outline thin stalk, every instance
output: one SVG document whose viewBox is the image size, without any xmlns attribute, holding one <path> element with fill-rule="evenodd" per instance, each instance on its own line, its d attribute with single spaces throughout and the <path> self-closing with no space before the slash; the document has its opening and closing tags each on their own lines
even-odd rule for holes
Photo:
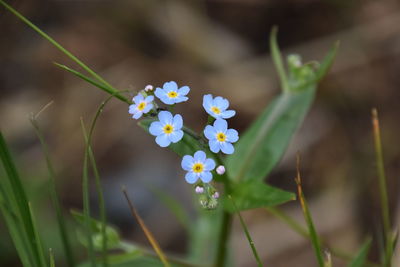
<svg viewBox="0 0 400 267">
<path fill-rule="evenodd" d="M 308 227 L 308 230 L 311 242 L 313 247 L 320 267 L 324 267 L 324 260 L 321 247 L 321 243 L 320 241 L 313 222 L 312 217 L 310 212 L 302 189 L 300 171 L 300 157 L 298 153 L 297 156 L 297 175 L 295 179 L 297 185 L 298 193 L 299 200 L 302 208 L 304 217 Z"/>
<path fill-rule="evenodd" d="M 391 234 L 389 207 L 386 178 L 384 166 L 384 162 L 382 148 L 378 115 L 377 109 L 375 107 L 372 111 L 372 122 L 374 139 L 376 159 L 377 170 L 378 174 L 379 186 L 381 202 L 381 208 L 383 224 L 384 239 L 386 244 L 385 249 L 384 266 L 391 267 L 391 261 L 393 250 L 393 246 Z"/>
<path fill-rule="evenodd" d="M 252 250 L 254 256 L 257 262 L 258 266 L 263 266 L 263 264 L 262 264 L 256 248 L 246 225 L 239 211 L 238 210 L 236 205 L 234 201 L 230 195 L 228 195 L 229 199 L 231 200 L 235 210 L 239 217 L 240 221 L 240 222 L 245 233 L 247 239 Z"/>
<path fill-rule="evenodd" d="M 2 5 L 9 11 L 35 31 L 44 38 L 57 48 L 59 50 L 76 63 L 96 79 L 102 83 L 110 88 L 115 89 L 115 88 L 106 81 L 75 56 L 67 50 L 60 44 L 47 34 L 40 29 L 25 17 L 9 5 L 2 0 L 0 0 L 0 4 Z"/>
<path fill-rule="evenodd" d="M 90 216 L 90 205 L 89 192 L 88 169 L 88 161 L 89 149 L 87 145 L 85 147 L 83 167 L 82 180 L 83 209 L 84 219 L 86 229 L 85 230 L 87 241 L 89 261 L 91 266 L 94 267 L 96 266 L 96 261 L 94 251 L 94 247 L 92 238 L 92 234 Z M 81 117 L 81 124 L 82 130 L 84 134 L 85 140 L 87 135 L 83 120 Z"/>
<path fill-rule="evenodd" d="M 168 261 L 167 258 L 161 249 L 160 246 L 149 229 L 148 229 L 146 225 L 136 210 L 131 201 L 129 197 L 125 187 L 122 187 L 122 191 L 128 203 L 131 212 L 133 216 L 134 217 L 135 217 L 146 236 L 152 246 L 154 250 L 165 267 L 169 267 L 171 266 Z"/>
<path fill-rule="evenodd" d="M 61 210 L 60 198 L 57 192 L 55 180 L 56 175 L 53 166 L 48 148 L 43 135 L 37 122 L 37 119 L 41 112 L 47 108 L 52 102 L 50 102 L 35 115 L 30 118 L 31 123 L 33 127 L 41 145 L 46 161 L 47 166 L 49 174 L 49 181 L 48 179 L 50 195 L 56 214 L 59 232 L 64 250 L 66 259 L 68 266 L 72 267 L 75 266 L 74 257 L 67 232 L 67 228 L 65 224 L 65 220 Z"/>
<path fill-rule="evenodd" d="M 303 237 L 309 240 L 310 240 L 310 236 L 308 233 L 307 229 L 295 220 L 281 210 L 275 207 L 267 207 L 266 210 L 279 219 L 283 222 L 287 224 L 290 228 Z M 328 245 L 325 241 L 321 239 L 321 244 L 329 248 L 329 250 L 332 254 L 332 255 L 336 257 L 347 261 L 351 261 L 353 258 L 353 256 L 336 248 L 330 247 L 328 247 Z M 379 265 L 375 263 L 370 262 L 366 262 L 365 265 L 367 267 L 379 267 Z"/>
</svg>

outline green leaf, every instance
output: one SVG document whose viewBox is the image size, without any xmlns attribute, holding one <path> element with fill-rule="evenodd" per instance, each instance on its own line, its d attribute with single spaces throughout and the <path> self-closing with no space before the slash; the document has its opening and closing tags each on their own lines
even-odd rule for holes
<svg viewBox="0 0 400 267">
<path fill-rule="evenodd" d="M 193 133 L 188 129 L 184 129 L 184 134 L 183 138 L 178 142 L 176 143 L 172 143 L 167 147 L 176 153 L 180 156 L 188 155 L 192 155 L 197 151 L 202 149 L 197 138 L 194 133 Z M 152 119 L 144 119 L 140 121 L 139 120 L 138 125 L 148 132 L 149 125 L 154 121 L 156 120 Z"/>
<path fill-rule="evenodd" d="M 365 266 L 365 263 L 367 259 L 368 252 L 370 248 L 371 244 L 371 238 L 368 238 L 363 244 L 362 246 L 356 255 L 353 259 L 347 266 L 350 267 L 361 267 Z"/>
<path fill-rule="evenodd" d="M 90 217 L 90 227 L 92 234 L 92 238 L 93 248 L 97 251 L 101 251 L 103 246 L 102 241 L 103 243 L 102 222 Z M 119 234 L 117 230 L 113 227 L 107 225 L 106 228 L 105 233 L 107 240 L 107 248 L 112 249 L 120 247 L 121 243 L 121 239 Z M 86 226 L 85 215 L 75 210 L 71 210 L 71 213 L 75 220 L 84 227 Z M 87 246 L 87 240 L 85 235 L 78 232 L 78 239 L 83 245 Z"/>
<path fill-rule="evenodd" d="M 248 130 L 241 136 L 235 147 L 236 150 L 234 154 L 227 157 L 227 170 L 231 178 L 236 181 L 245 180 L 263 180 L 277 164 L 283 155 L 294 133 L 302 122 L 314 99 L 318 81 L 324 76 L 332 63 L 337 49 L 337 45 L 333 47 L 321 64 L 315 69 L 311 63 L 302 65 L 299 56 L 289 56 L 289 75 L 287 76 L 283 66 L 280 53 L 276 43 L 276 28 L 271 35 L 271 53 L 279 75 L 283 88 L 283 92 L 277 97 L 272 102 L 250 126 Z"/>
<path fill-rule="evenodd" d="M 262 182 L 256 182 L 252 181 L 250 182 L 246 182 L 240 183 L 235 185 L 231 194 L 232 197 L 235 202 L 238 211 L 264 207 L 274 206 L 296 199 L 295 194 L 270 186 Z M 224 208 L 230 212 L 235 212 L 236 210 L 232 203 L 230 199 L 225 196 L 222 199 Z"/>
<path fill-rule="evenodd" d="M 25 266 L 45 266 L 41 256 L 43 253 L 40 242 L 36 242 L 38 238 L 37 231 L 33 222 L 29 205 L 28 199 L 15 165 L 3 136 L 0 131 L 0 156 L 6 175 L 7 179 L 2 178 L 0 181 L 0 186 L 2 197 L 1 209 L 4 215 L 9 230 L 17 250 Z"/>
</svg>

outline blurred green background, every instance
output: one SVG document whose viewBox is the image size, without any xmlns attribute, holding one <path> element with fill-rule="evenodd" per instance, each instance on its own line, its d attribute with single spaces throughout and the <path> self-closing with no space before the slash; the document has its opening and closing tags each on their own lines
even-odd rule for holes
<svg viewBox="0 0 400 267">
<path fill-rule="evenodd" d="M 287 190 L 295 191 L 295 153 L 301 151 L 304 188 L 319 232 L 328 244 L 354 254 L 367 234 L 376 237 L 370 256 L 371 260 L 379 260 L 380 213 L 370 116 L 371 107 L 379 108 L 393 224 L 399 225 L 400 124 L 400 2 L 393 0 L 370 1 L 306 0 L 145 0 L 141 1 L 81 0 L 23 1 L 7 1 L 120 90 L 139 91 L 147 85 L 161 86 L 164 82 L 174 80 L 180 85 L 190 85 L 190 101 L 177 106 L 176 111 L 183 115 L 185 124 L 201 132 L 206 122 L 206 116 L 202 109 L 202 95 L 210 93 L 227 97 L 238 114 L 230 121 L 233 128 L 243 131 L 279 90 L 276 73 L 269 56 L 268 36 L 273 25 L 279 26 L 278 40 L 284 54 L 300 53 L 305 61 L 321 59 L 334 41 L 341 40 L 341 46 L 333 68 L 320 87 L 314 105 L 278 167 L 269 178 L 270 183 Z M 54 62 L 76 67 L 71 61 L 11 14 L 0 8 L 1 41 L 0 46 L 0 126 L 11 147 L 30 197 L 33 201 L 47 245 L 54 248 L 56 255 L 61 249 L 56 236 L 55 214 L 52 209 L 46 187 L 48 176 L 41 148 L 28 119 L 31 112 L 37 112 L 50 101 L 55 101 L 38 119 L 46 136 L 57 172 L 57 183 L 65 211 L 82 207 L 81 184 L 83 139 L 80 127 L 80 116 L 89 124 L 101 102 L 107 95 L 55 66 Z M 146 238 L 132 217 L 120 191 L 120 185 L 126 185 L 140 213 L 166 252 L 181 254 L 186 252 L 187 238 L 182 228 L 161 201 L 149 190 L 149 186 L 160 188 L 178 199 L 192 216 L 196 216 L 196 205 L 192 200 L 192 187 L 185 183 L 178 156 L 157 146 L 152 137 L 143 132 L 128 114 L 126 105 L 114 100 L 105 109 L 96 127 L 93 144 L 104 187 L 109 221 L 118 227 L 126 239 L 147 245 Z M 263 209 L 243 213 L 261 257 L 267 266 L 317 266 L 309 243 Z M 254 260 L 239 223 L 235 221 L 231 241 L 235 266 L 254 266 Z M 19 262 L 4 224 L 0 220 L 0 266 L 20 266 Z M 299 203 L 293 202 L 284 206 L 285 211 L 303 222 Z M 346 266 L 342 260 L 334 258 L 334 266 Z M 96 212 L 97 202 L 93 188 L 92 206 Z M 394 266 L 400 266 L 400 256 L 397 252 Z"/>
</svg>

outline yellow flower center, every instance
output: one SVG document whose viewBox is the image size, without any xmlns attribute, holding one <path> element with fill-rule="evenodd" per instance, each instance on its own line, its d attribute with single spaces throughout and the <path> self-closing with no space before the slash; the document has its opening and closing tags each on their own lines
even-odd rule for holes
<svg viewBox="0 0 400 267">
<path fill-rule="evenodd" d="M 141 111 L 146 107 L 146 102 L 140 102 L 137 107 L 138 110 Z"/>
<path fill-rule="evenodd" d="M 211 107 L 211 111 L 212 111 L 216 114 L 220 114 L 221 112 L 219 108 L 214 106 Z"/>
<path fill-rule="evenodd" d="M 201 163 L 195 163 L 192 167 L 193 172 L 195 173 L 199 173 L 203 172 L 204 169 L 204 165 Z"/>
<path fill-rule="evenodd" d="M 223 142 L 225 142 L 226 138 L 226 135 L 224 133 L 220 132 L 216 134 L 218 135 L 216 136 L 218 141 Z"/>
<path fill-rule="evenodd" d="M 167 92 L 169 93 L 167 94 L 169 98 L 176 98 L 178 96 L 177 92 L 173 91 L 169 91 L 171 92 Z"/>
<path fill-rule="evenodd" d="M 174 128 L 172 125 L 168 124 L 167 124 L 163 127 L 163 131 L 165 134 L 169 134 L 173 132 Z"/>
</svg>

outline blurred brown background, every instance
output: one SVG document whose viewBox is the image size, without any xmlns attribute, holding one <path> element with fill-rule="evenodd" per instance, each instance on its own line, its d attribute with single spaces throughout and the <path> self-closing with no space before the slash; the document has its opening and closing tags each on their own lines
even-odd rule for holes
<svg viewBox="0 0 400 267">
<path fill-rule="evenodd" d="M 273 184 L 294 192 L 295 152 L 301 150 L 303 183 L 319 232 L 329 245 L 354 254 L 368 233 L 379 240 L 380 216 L 370 119 L 370 109 L 377 106 L 380 115 L 393 221 L 398 226 L 400 153 L 399 139 L 400 127 L 400 2 L 393 0 L 370 1 L 264 0 L 148 0 L 138 1 L 82 0 L 24 1 L 7 1 L 120 90 L 138 91 L 148 84 L 159 86 L 170 79 L 191 87 L 190 101 L 178 105 L 177 111 L 183 115 L 186 124 L 199 132 L 207 121 L 201 106 L 202 94 L 210 93 L 227 97 L 238 114 L 231 120 L 232 127 L 242 132 L 279 90 L 276 73 L 269 57 L 268 35 L 273 24 L 279 26 L 278 41 L 284 53 L 300 53 L 305 61 L 322 58 L 334 41 L 341 40 L 341 46 L 334 66 L 319 88 L 315 103 L 281 163 L 268 180 Z M 88 124 L 106 94 L 53 65 L 52 61 L 80 69 L 46 41 L 4 9 L 0 8 L 1 41 L 0 46 L 0 125 L 20 168 L 30 195 L 40 209 L 41 227 L 49 233 L 55 232 L 54 216 L 46 194 L 47 171 L 40 146 L 28 119 L 30 112 L 37 112 L 50 101 L 55 102 L 38 118 L 48 142 L 58 175 L 58 186 L 65 209 L 81 207 L 81 175 L 83 151 L 83 140 L 79 121 L 81 116 Z M 148 245 L 145 238 L 131 216 L 120 191 L 122 183 L 127 186 L 141 215 L 166 251 L 181 254 L 186 251 L 186 238 L 180 226 L 165 206 L 148 189 L 149 185 L 161 188 L 181 201 L 190 213 L 195 216 L 192 200 L 192 188 L 184 182 L 179 158 L 171 152 L 156 145 L 152 137 L 144 133 L 129 116 L 126 105 L 114 99 L 105 109 L 97 125 L 94 138 L 94 148 L 104 185 L 109 221 L 120 228 L 125 238 Z M 266 266 L 317 266 L 310 244 L 263 209 L 243 213 L 257 247 Z M 255 266 L 252 255 L 239 224 L 235 222 L 232 244 L 236 266 Z M 0 266 L 19 266 L 8 235 L 0 222 Z M 284 205 L 285 211 L 303 222 L 298 202 Z M 377 261 L 379 242 L 375 241 L 369 259 Z M 344 261 L 334 257 L 334 266 L 345 266 Z M 93 190 L 93 210 L 98 201 Z"/>
</svg>

